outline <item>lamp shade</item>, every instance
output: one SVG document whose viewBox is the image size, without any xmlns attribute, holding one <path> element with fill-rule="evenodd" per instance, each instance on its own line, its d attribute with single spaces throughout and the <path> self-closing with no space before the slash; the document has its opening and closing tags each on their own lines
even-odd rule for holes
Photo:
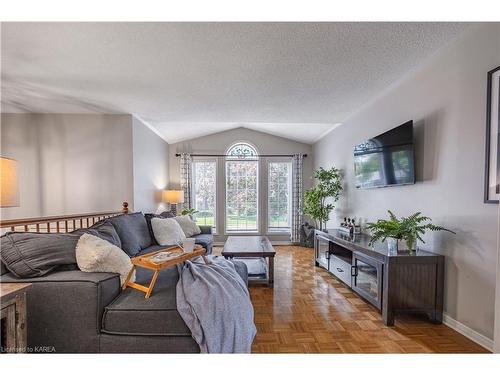
<svg viewBox="0 0 500 375">
<path fill-rule="evenodd" d="M 184 191 L 180 190 L 164 190 L 162 196 L 164 202 L 171 203 L 184 203 Z"/>
<path fill-rule="evenodd" d="M 0 207 L 12 207 L 19 206 L 19 193 L 17 171 L 17 161 L 8 158 L 0 157 Z"/>
</svg>

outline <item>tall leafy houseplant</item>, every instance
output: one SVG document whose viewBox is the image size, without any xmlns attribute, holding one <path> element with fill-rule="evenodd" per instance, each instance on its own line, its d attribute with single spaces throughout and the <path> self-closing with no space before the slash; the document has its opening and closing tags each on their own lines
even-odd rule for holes
<svg viewBox="0 0 500 375">
<path fill-rule="evenodd" d="M 342 178 L 341 171 L 334 167 L 327 170 L 322 167 L 315 171 L 314 172 L 314 177 L 316 181 L 316 185 L 312 188 L 305 191 L 304 196 L 303 210 L 305 214 L 312 218 L 315 222 L 316 226 L 321 230 L 323 229 L 329 219 L 329 215 L 334 208 L 334 203 L 338 201 L 342 188 Z M 329 203 L 327 203 L 327 199 L 329 199 Z"/>
<path fill-rule="evenodd" d="M 421 212 L 417 212 L 409 216 L 398 219 L 392 211 L 388 210 L 390 218 L 389 220 L 381 219 L 374 223 L 368 223 L 367 228 L 371 231 L 372 235 L 370 245 L 372 245 L 379 240 L 384 241 L 388 238 L 393 238 L 397 240 L 402 240 L 406 241 L 406 245 L 409 250 L 415 250 L 417 239 L 425 243 L 421 236 L 424 235 L 427 230 L 434 231 L 447 231 L 455 234 L 456 233 L 441 226 L 435 225 L 431 223 L 432 220 L 428 217 L 422 216 Z"/>
</svg>

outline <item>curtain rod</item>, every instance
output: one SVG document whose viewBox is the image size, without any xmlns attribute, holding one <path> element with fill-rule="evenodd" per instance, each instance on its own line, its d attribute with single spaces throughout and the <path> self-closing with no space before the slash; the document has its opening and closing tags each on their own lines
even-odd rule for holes
<svg viewBox="0 0 500 375">
<path fill-rule="evenodd" d="M 251 158 L 268 157 L 292 157 L 295 155 L 293 154 L 258 154 L 260 155 L 254 156 Z M 190 156 L 199 157 L 228 157 L 228 155 L 208 154 L 190 154 Z M 175 154 L 176 158 L 181 156 L 180 152 Z M 303 157 L 307 157 L 307 154 L 302 154 Z M 230 156 L 233 158 L 236 156 Z"/>
</svg>

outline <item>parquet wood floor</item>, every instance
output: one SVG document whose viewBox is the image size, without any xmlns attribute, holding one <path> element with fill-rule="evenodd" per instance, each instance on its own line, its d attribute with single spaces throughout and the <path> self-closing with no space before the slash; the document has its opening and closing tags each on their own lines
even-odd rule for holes
<svg viewBox="0 0 500 375">
<path fill-rule="evenodd" d="M 274 246 L 277 252 L 275 260 L 275 284 L 274 289 L 261 286 L 250 287 L 250 293 L 255 312 L 255 322 L 258 332 L 252 348 L 253 353 L 488 353 L 485 349 L 443 324 L 437 325 L 431 323 L 423 317 L 413 316 L 397 316 L 394 327 L 386 327 L 382 322 L 380 312 L 353 293 L 339 281 L 322 269 L 313 265 L 313 249 L 295 246 Z M 213 253 L 220 253 L 221 248 L 215 248 Z"/>
</svg>

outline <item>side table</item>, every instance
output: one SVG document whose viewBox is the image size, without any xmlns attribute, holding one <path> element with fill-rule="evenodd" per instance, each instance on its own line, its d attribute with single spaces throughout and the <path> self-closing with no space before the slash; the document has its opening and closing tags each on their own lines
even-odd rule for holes
<svg viewBox="0 0 500 375">
<path fill-rule="evenodd" d="M 26 295 L 26 291 L 32 285 L 29 283 L 0 283 L 1 318 L 2 332 L 0 353 L 26 353 L 27 347 Z"/>
</svg>

